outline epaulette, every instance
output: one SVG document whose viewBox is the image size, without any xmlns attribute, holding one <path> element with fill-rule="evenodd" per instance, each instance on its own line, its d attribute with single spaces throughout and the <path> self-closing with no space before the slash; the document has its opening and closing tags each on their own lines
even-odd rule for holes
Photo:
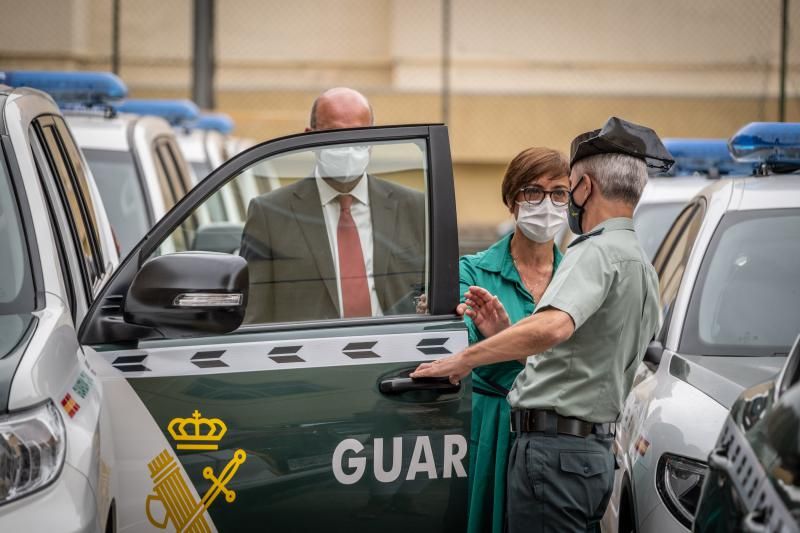
<svg viewBox="0 0 800 533">
<path fill-rule="evenodd" d="M 594 236 L 600 235 L 604 230 L 604 228 L 599 228 L 599 229 L 583 234 L 575 238 L 566 248 L 570 248 Z"/>
</svg>

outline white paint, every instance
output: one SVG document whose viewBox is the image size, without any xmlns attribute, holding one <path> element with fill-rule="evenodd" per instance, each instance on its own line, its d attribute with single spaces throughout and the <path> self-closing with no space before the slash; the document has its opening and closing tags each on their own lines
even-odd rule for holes
<svg viewBox="0 0 800 533">
<path fill-rule="evenodd" d="M 390 457 L 392 464 L 391 468 L 388 472 L 383 469 L 384 461 L 384 453 L 383 438 L 378 438 L 374 439 L 374 451 L 373 466 L 375 478 L 382 483 L 389 483 L 395 481 L 400 475 L 402 464 L 402 437 L 394 437 L 392 440 L 392 453 Z"/>
<path fill-rule="evenodd" d="M 366 457 L 348 457 L 348 466 L 351 470 L 351 473 L 345 473 L 342 467 L 342 462 L 345 452 L 351 451 L 357 453 L 363 451 L 364 447 L 357 439 L 346 439 L 339 443 L 334 451 L 332 465 L 335 478 L 343 485 L 350 485 L 359 481 L 363 475 L 366 467 Z"/>
<path fill-rule="evenodd" d="M 383 438 L 374 438 L 371 448 L 352 438 L 345 439 L 336 446 L 332 458 L 332 468 L 335 477 L 342 485 L 351 485 L 361 481 L 365 473 L 369 450 L 372 450 L 373 475 L 375 480 L 382 483 L 391 483 L 399 479 L 405 465 L 403 458 L 403 437 L 393 437 L 390 457 L 391 467 L 387 472 L 384 468 L 386 445 Z M 467 440 L 463 435 L 457 434 L 443 435 L 443 445 L 441 450 L 442 478 L 466 478 L 467 474 L 464 463 L 468 450 Z M 428 479 L 438 479 L 434 450 L 429 436 L 422 435 L 414 438 L 414 448 L 407 469 L 405 480 L 412 481 L 422 474 L 426 475 Z M 366 454 L 359 455 L 366 450 Z"/>
<path fill-rule="evenodd" d="M 418 473 L 427 473 L 429 479 L 436 479 L 437 475 L 433 458 L 433 453 L 429 437 L 427 436 L 422 436 L 417 438 L 413 452 L 411 461 L 407 475 L 405 480 L 415 480 Z"/>
<path fill-rule="evenodd" d="M 466 455 L 468 450 L 466 438 L 462 435 L 458 434 L 444 435 L 444 457 L 443 478 L 450 478 L 454 470 L 457 477 L 468 477 L 462 462 Z"/>
</svg>

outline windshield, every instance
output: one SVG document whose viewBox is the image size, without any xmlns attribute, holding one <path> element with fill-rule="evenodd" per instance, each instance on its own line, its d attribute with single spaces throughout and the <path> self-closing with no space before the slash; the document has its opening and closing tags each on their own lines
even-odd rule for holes
<svg viewBox="0 0 800 533">
<path fill-rule="evenodd" d="M 659 246 L 681 210 L 687 204 L 680 202 L 675 203 L 647 204 L 641 204 L 636 211 L 633 218 L 635 232 L 640 243 L 651 262 Z"/>
<path fill-rule="evenodd" d="M 722 220 L 707 251 L 691 296 L 686 325 L 680 348 L 682 352 L 711 355 L 771 356 L 787 354 L 800 326 L 800 209 L 781 209 L 737 212 L 728 213 Z"/>
<path fill-rule="evenodd" d="M 25 237 L 18 208 L 17 199 L 8 174 L 3 153 L 0 150 L 0 253 L 0 301 L 0 315 L 29 313 L 34 310 L 35 305 L 32 274 Z"/>
<path fill-rule="evenodd" d="M 145 234 L 150 226 L 150 216 L 147 206 L 144 191 L 132 156 L 129 152 L 91 149 L 85 149 L 84 153 L 96 182 L 110 222 L 119 243 L 121 256 L 126 255 Z"/>
</svg>

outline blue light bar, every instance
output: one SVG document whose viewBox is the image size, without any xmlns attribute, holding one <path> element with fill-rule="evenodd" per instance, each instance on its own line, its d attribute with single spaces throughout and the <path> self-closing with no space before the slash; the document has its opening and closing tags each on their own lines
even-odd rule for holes
<svg viewBox="0 0 800 533">
<path fill-rule="evenodd" d="M 714 176 L 719 175 L 751 175 L 753 170 L 753 164 L 736 163 L 730 154 L 726 139 L 710 139 L 668 138 L 663 140 L 664 144 L 675 160 L 675 165 L 669 170 L 669 175 L 680 176 L 703 174 Z"/>
<path fill-rule="evenodd" d="M 142 115 L 153 115 L 163 118 L 173 125 L 180 125 L 197 119 L 200 113 L 198 107 L 192 102 L 188 100 L 170 100 L 148 99 L 129 99 L 115 106 L 115 108 L 118 112 Z"/>
<path fill-rule="evenodd" d="M 124 82 L 114 74 L 106 72 L 67 72 L 45 71 L 6 71 L 0 73 L 0 83 L 15 87 L 29 87 L 47 92 L 60 104 L 81 104 L 88 105 L 99 104 L 127 97 L 128 90 Z"/>
<path fill-rule="evenodd" d="M 732 156 L 738 161 L 765 163 L 770 166 L 781 167 L 787 167 L 800 166 L 800 123 L 764 122 L 753 122 L 743 127 L 729 140 L 728 145 Z"/>
<path fill-rule="evenodd" d="M 232 119 L 228 114 L 222 113 L 202 112 L 199 119 L 192 123 L 186 126 L 192 129 L 209 130 L 214 130 L 226 135 L 230 134 L 234 128 L 234 123 Z"/>
</svg>

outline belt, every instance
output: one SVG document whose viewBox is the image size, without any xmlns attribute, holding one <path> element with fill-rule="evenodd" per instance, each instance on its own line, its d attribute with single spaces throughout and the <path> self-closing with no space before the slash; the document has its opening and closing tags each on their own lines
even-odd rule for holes
<svg viewBox="0 0 800 533">
<path fill-rule="evenodd" d="M 517 433 L 540 432 L 554 435 L 562 434 L 580 437 L 586 437 L 591 434 L 602 435 L 615 435 L 616 423 L 594 423 L 571 417 L 564 417 L 551 410 L 533 409 L 514 409 L 511 413 L 511 431 Z"/>
</svg>

